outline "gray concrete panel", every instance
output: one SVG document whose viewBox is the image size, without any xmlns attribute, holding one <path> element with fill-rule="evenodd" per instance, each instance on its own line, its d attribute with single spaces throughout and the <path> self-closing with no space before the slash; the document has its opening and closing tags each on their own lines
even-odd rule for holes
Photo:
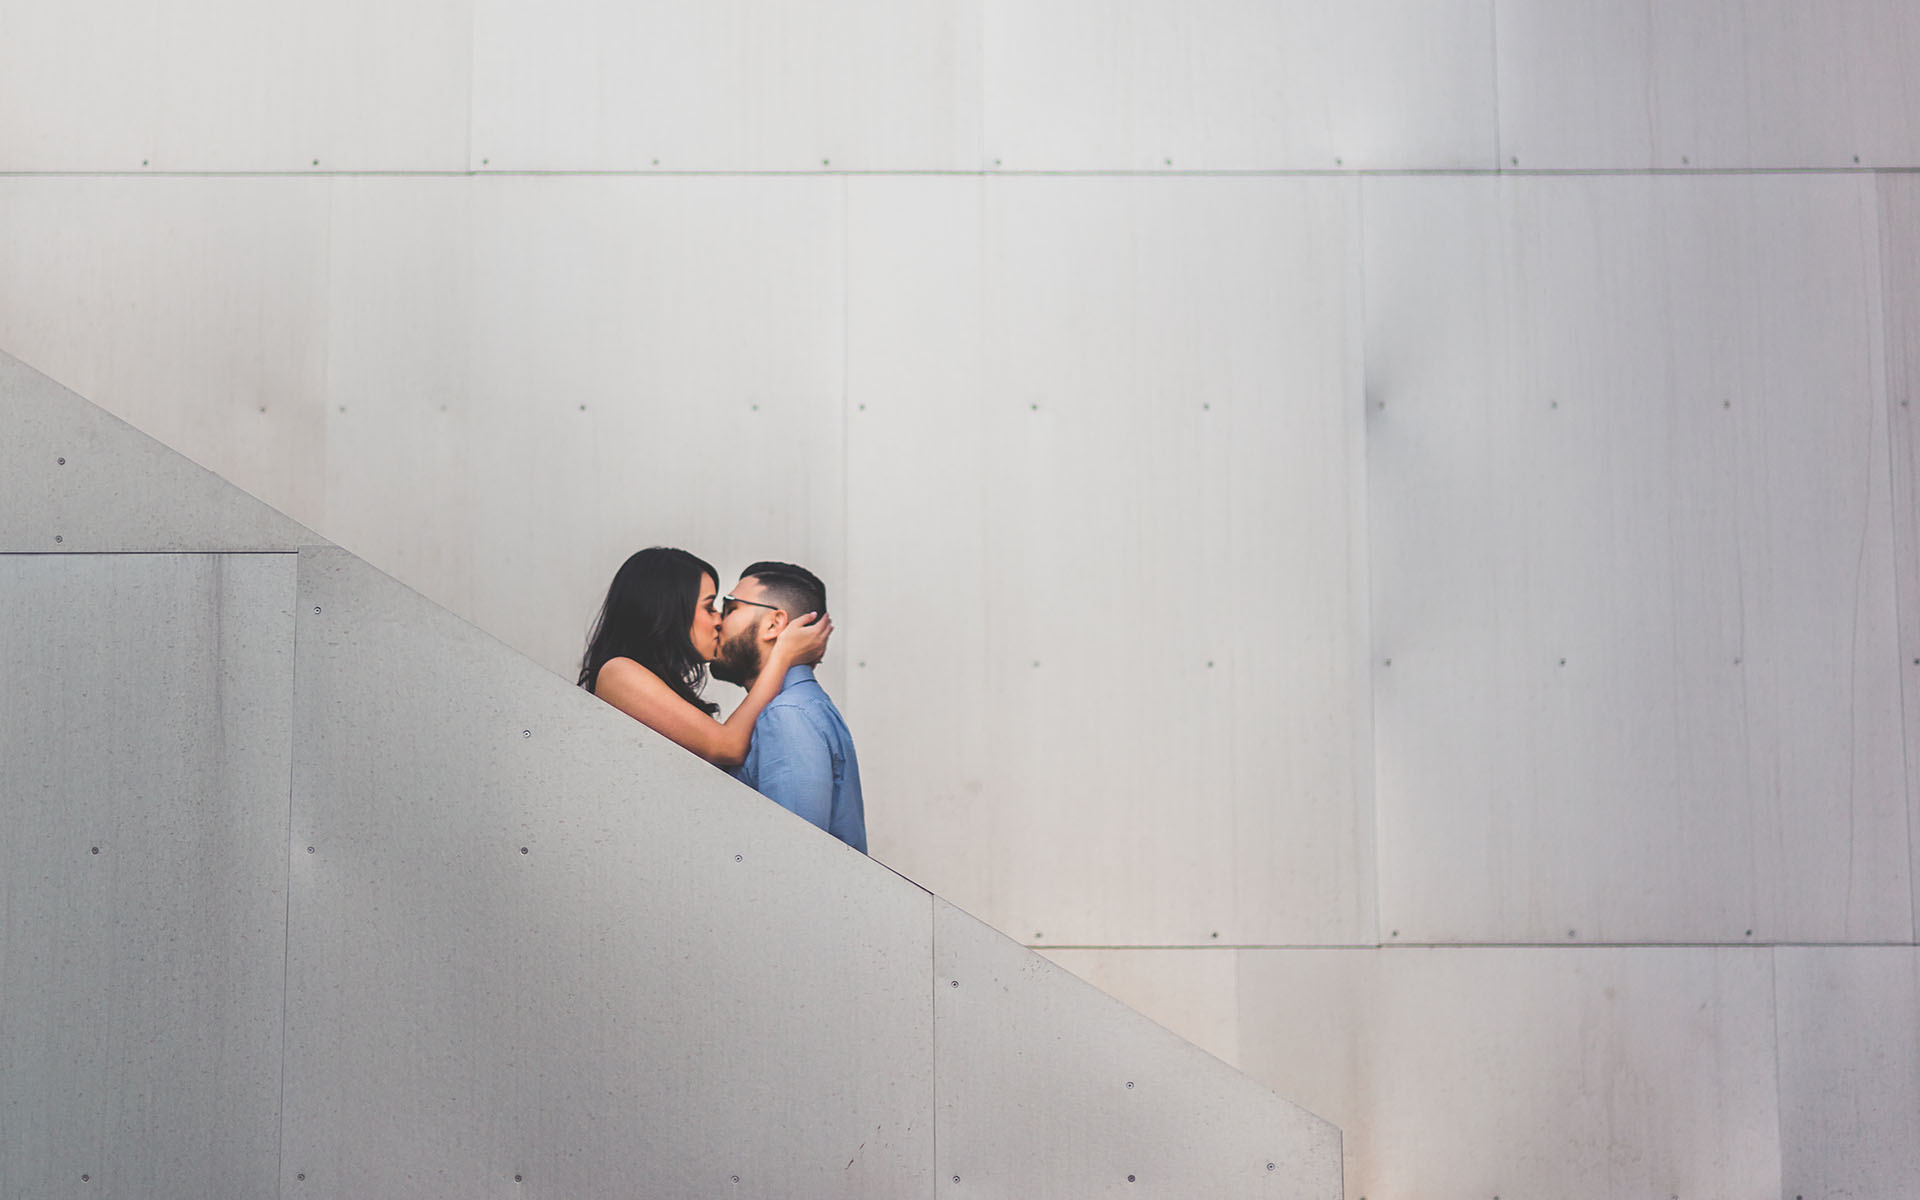
<svg viewBox="0 0 1920 1200">
<path fill-rule="evenodd" d="M 473 380 L 476 247 L 472 216 L 477 182 L 470 178 L 366 177 L 335 181 L 330 213 L 324 427 L 326 525 L 334 541 L 459 615 L 472 615 L 476 584 L 504 558 L 504 549 L 487 541 L 498 526 L 476 527 L 476 493 L 518 488 L 517 480 L 474 472 L 474 440 L 498 436 L 475 418 Z M 497 633 L 522 644 L 533 631 L 568 635 L 567 651 L 577 654 L 585 638 L 584 616 L 576 629 L 557 619 Z M 570 432 L 565 412 L 554 406 L 550 435 Z M 549 543 L 556 554 L 578 554 L 579 544 L 569 537 Z M 526 439 L 500 437 L 524 448 Z"/>
<path fill-rule="evenodd" d="M 287 868 L 285 844 L 291 753 L 293 555 L 0 555 L 0 993 L 0 1196 L 253 1197 L 276 1194 Z M 12 473 L 0 468 L 11 498 L 27 499 Z"/>
<path fill-rule="evenodd" d="M 666 0 L 568 0 L 557 6 L 477 0 L 474 33 L 473 170 L 973 170 L 979 167 L 981 5 L 975 0 L 944 0 L 904 5 L 888 0 L 808 0 L 770 5 L 754 0 L 711 0 L 694 6 Z"/>
<path fill-rule="evenodd" d="M 1886 392 L 1893 467 L 1893 509 L 1905 731 L 1908 807 L 1908 837 L 1912 855 L 1912 880 L 1920 881 L 1920 785 L 1920 177 L 1888 175 L 1879 180 L 1881 297 L 1880 322 L 1884 343 Z M 1914 887 L 1914 929 L 1920 934 L 1920 885 Z"/>
<path fill-rule="evenodd" d="M 849 184 L 847 487 L 854 710 L 864 729 L 863 768 L 900 814 L 899 834 L 875 833 L 896 866 L 1021 940 L 1044 944 L 1349 943 L 1373 938 L 1366 653 L 1356 185 L 1344 179 L 856 179 Z"/>
<path fill-rule="evenodd" d="M 1546 169 L 1626 169 L 1910 167 L 1920 162 L 1920 95 L 1910 86 L 1914 63 L 1920 59 L 1920 10 L 1906 0 L 1839 0 L 1815 5 L 1793 0 L 1692 0 L 1640 5 L 1601 0 L 1503 0 L 1496 5 L 1501 148 L 1505 165 Z"/>
<path fill-rule="evenodd" d="M 831 606 L 844 576 L 844 182 L 835 178 L 702 176 L 660 178 L 491 177 L 472 181 L 471 392 L 447 414 L 445 438 L 464 450 L 467 554 L 479 565 L 466 615 L 555 671 L 572 674 L 612 574 L 631 552 L 653 543 L 683 546 L 716 566 L 730 586 L 741 568 L 761 558 L 802 563 L 828 583 Z M 444 243 L 425 240 L 406 256 L 438 274 Z M 841 692 L 842 656 L 831 652 L 820 673 L 829 692 Z M 353 232 L 362 251 L 380 252 L 361 208 Z M 413 532 L 396 525 L 382 544 L 405 543 Z M 329 503 L 358 508 L 364 501 L 341 491 Z M 732 689 L 717 685 L 714 697 L 730 703 Z M 359 510 L 383 520 L 383 507 Z"/>
<path fill-rule="evenodd" d="M 982 137 L 989 170 L 1488 169 L 1496 154 L 1492 0 L 1267 0 L 1193 4 L 1170 0 L 984 0 Z"/>
<path fill-rule="evenodd" d="M 1378 179 L 1367 184 L 1369 475 L 1381 935 L 1390 941 L 1907 941 L 1912 933 L 1886 411 L 1875 336 L 1877 230 L 1871 183 L 1859 177 L 1747 176 L 1654 178 Z"/>
<path fill-rule="evenodd" d="M 1238 1028 L 1239 1014 L 1238 949 L 1209 946 L 1166 948 L 1055 949 L 1040 952 L 1047 958 L 1143 1015 L 1232 1066 L 1239 1067 Z"/>
<path fill-rule="evenodd" d="M 1775 951 L 1782 1174 L 1780 1194 L 1810 1197 L 1902 1197 L 1920 1195 L 1920 950 L 1912 947 L 1781 948 Z"/>
<path fill-rule="evenodd" d="M 1648 1196 L 1727 1200 L 1796 1194 L 1780 1188 L 1779 1111 L 1775 1099 L 1770 955 L 1762 948 L 1546 948 L 1241 950 L 1239 970 L 1239 1064 L 1249 1075 L 1338 1122 L 1345 1138 L 1348 1197 L 1555 1197 L 1564 1200 L 1611 1200 Z"/>
<path fill-rule="evenodd" d="M 983 253 L 984 189 L 971 181 L 920 177 L 848 181 L 847 329 L 847 580 L 833 649 L 852 665 L 842 708 L 858 734 L 873 853 L 929 888 L 992 921 L 1029 923 L 1033 914 L 1008 912 L 993 901 L 1006 865 L 995 823 L 982 814 L 1015 804 L 1022 791 L 1015 767 L 1006 761 L 995 697 L 1032 682 L 992 654 L 993 544 L 980 480 L 995 456 L 987 435 Z"/>
<path fill-rule="evenodd" d="M 929 896 L 356 560 L 333 549 L 301 554 L 283 1188 L 313 1197 L 409 1194 L 592 1196 L 898 1196 L 927 1193 L 933 1143 Z"/>
<path fill-rule="evenodd" d="M 329 181 L 322 178 L 170 176 L 0 176 L 0 303 L 0 350 L 13 354 L 149 435 L 301 522 L 318 523 L 321 511 L 328 291 Z"/>
<path fill-rule="evenodd" d="M 1269 1091 L 941 900 L 935 899 L 935 997 L 937 1102 L 936 1195 L 944 1197 L 1130 1196 L 1253 1196 L 1335 1200 L 1341 1195 L 1339 1130 Z"/>
<path fill-rule="evenodd" d="M 238 488 L 189 461 L 9 355 L 0 352 L 0 402 L 7 420 L 7 436 L 0 440 L 0 477 L 8 480 L 8 503 L 0 511 L 0 553 L 290 550 L 322 539 Z"/>
<path fill-rule="evenodd" d="M 468 124 L 471 0 L 414 0 L 405 4 L 350 0 L 327 4 L 238 5 L 215 0 L 183 0 L 158 7 L 135 0 L 107 0 L 76 8 L 5 0 L 0 15 L 0 171 L 54 172 L 389 170 L 464 170 Z"/>
</svg>

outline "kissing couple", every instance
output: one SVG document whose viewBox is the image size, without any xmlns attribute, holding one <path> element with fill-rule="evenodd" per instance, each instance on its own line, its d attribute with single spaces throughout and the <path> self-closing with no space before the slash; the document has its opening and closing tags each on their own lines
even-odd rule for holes
<svg viewBox="0 0 1920 1200">
<path fill-rule="evenodd" d="M 862 853 L 867 852 L 863 805 L 855 747 L 842 717 L 813 674 L 832 633 L 824 585 L 812 572 L 793 564 L 765 561 L 749 565 L 728 594 L 720 596 L 715 568 L 684 550 L 654 546 L 632 554 L 615 574 L 590 635 L 577 682 L 581 687 Z M 746 689 L 747 695 L 725 721 L 718 720 L 719 707 L 701 697 L 709 668 L 715 677 Z"/>
</svg>

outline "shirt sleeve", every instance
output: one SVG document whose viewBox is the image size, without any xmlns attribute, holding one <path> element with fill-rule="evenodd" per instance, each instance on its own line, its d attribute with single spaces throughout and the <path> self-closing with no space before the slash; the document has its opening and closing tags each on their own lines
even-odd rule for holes
<svg viewBox="0 0 1920 1200">
<path fill-rule="evenodd" d="M 802 710 L 788 705 L 766 709 L 758 720 L 755 736 L 758 750 L 757 790 L 774 802 L 826 831 L 830 824 L 833 793 L 833 765 L 828 741 Z"/>
</svg>

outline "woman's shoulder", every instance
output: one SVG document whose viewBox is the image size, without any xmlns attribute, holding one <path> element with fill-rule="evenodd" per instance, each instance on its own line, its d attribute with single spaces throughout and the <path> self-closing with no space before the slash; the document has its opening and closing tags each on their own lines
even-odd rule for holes
<svg viewBox="0 0 1920 1200">
<path fill-rule="evenodd" d="M 605 684 L 644 685 L 647 680 L 664 685 L 656 674 L 632 658 L 617 656 L 609 659 L 600 667 L 596 677 L 594 690 L 597 694 Z"/>
</svg>

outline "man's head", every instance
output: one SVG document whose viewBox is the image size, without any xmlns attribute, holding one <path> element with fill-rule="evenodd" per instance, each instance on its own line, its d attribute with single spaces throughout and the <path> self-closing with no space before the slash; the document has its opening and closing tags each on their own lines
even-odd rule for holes
<svg viewBox="0 0 1920 1200">
<path fill-rule="evenodd" d="M 750 687 L 762 669 L 771 646 L 789 622 L 809 614 L 826 614 L 825 586 L 813 573 L 793 564 L 765 561 L 750 565 L 724 603 L 719 655 L 712 665 L 712 675 L 724 681 Z"/>
</svg>

